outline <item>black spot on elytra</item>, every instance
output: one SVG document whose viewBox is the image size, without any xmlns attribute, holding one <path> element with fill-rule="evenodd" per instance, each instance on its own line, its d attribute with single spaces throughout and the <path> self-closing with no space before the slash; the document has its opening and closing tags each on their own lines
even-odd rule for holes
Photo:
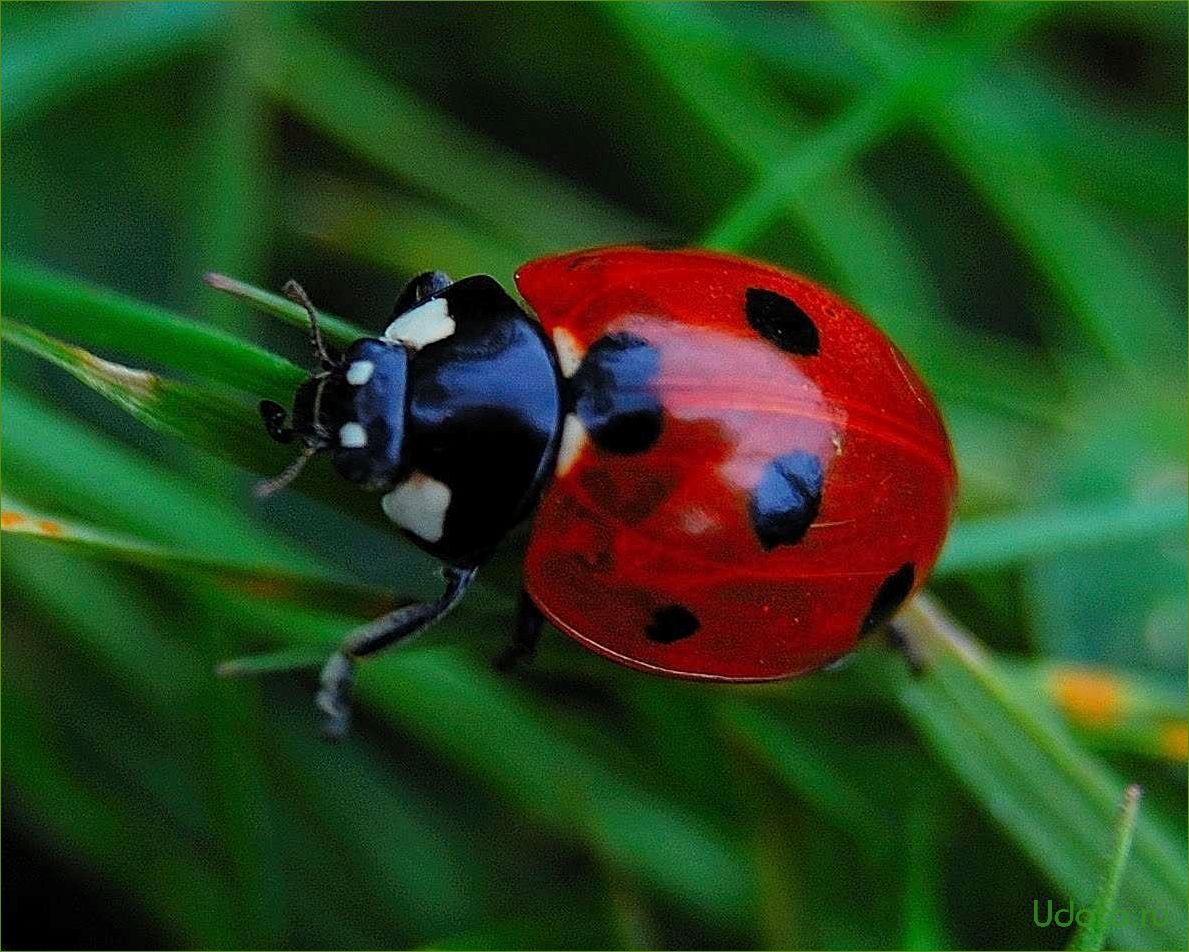
<svg viewBox="0 0 1189 952">
<path fill-rule="evenodd" d="M 669 605 L 655 611 L 650 622 L 645 629 L 645 635 L 651 641 L 663 644 L 669 644 L 693 635 L 700 627 L 700 622 L 690 610 L 680 605 Z"/>
<path fill-rule="evenodd" d="M 621 332 L 604 336 L 592 344 L 570 382 L 574 409 L 595 444 L 602 449 L 619 454 L 639 454 L 650 448 L 659 437 L 663 427 L 661 400 L 655 390 L 654 381 L 659 369 L 659 356 L 654 347 L 638 335 Z"/>
<path fill-rule="evenodd" d="M 765 467 L 749 501 L 749 513 L 753 528 L 762 546 L 767 549 L 799 542 L 818 515 L 821 499 L 823 476 L 820 460 L 813 454 L 803 451 L 795 451 L 771 460 Z"/>
<path fill-rule="evenodd" d="M 915 569 L 913 563 L 909 562 L 904 564 L 882 582 L 875 594 L 868 612 L 861 625 L 859 633 L 860 638 L 869 635 L 886 623 L 895 613 L 907 597 L 913 586 L 915 579 Z"/>
<path fill-rule="evenodd" d="M 748 288 L 745 298 L 745 308 L 747 320 L 751 327 L 767 340 L 784 351 L 804 356 L 815 356 L 819 353 L 820 340 L 816 325 L 800 306 L 788 297 L 762 288 Z"/>
</svg>

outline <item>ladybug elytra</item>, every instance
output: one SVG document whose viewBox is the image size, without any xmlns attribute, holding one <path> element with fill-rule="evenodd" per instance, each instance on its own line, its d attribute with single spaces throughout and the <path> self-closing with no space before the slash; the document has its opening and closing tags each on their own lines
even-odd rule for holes
<svg viewBox="0 0 1189 952">
<path fill-rule="evenodd" d="M 939 553 L 951 516 L 957 478 L 949 440 L 930 394 L 892 342 L 844 301 L 808 280 L 760 263 L 709 252 L 615 247 L 548 257 L 522 266 L 515 279 L 536 320 L 487 275 L 452 281 L 439 271 L 421 274 L 402 292 L 383 336 L 355 341 L 338 357 L 322 346 L 314 310 L 296 284 L 287 290 L 306 307 L 322 369 L 297 389 L 289 426 L 283 408 L 266 400 L 260 410 L 272 438 L 302 443 L 300 461 L 263 489 L 278 489 L 310 456 L 327 451 L 343 478 L 380 494 L 383 511 L 416 545 L 443 562 L 447 588 L 437 601 L 405 606 L 351 633 L 324 669 L 319 699 L 331 736 L 343 733 L 349 717 L 347 695 L 356 660 L 427 628 L 458 604 L 477 571 L 509 530 L 533 513 L 519 617 L 505 663 L 532 652 L 545 618 L 585 646 L 623 664 L 669 676 L 737 682 L 790 678 L 836 661 L 882 625 L 922 583 Z"/>
</svg>

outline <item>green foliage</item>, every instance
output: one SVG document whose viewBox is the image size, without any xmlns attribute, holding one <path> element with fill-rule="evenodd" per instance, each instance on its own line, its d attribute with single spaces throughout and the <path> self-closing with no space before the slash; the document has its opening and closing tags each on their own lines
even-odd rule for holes
<svg viewBox="0 0 1189 952">
<path fill-rule="evenodd" d="M 1106 942 L 1111 916 L 1115 913 L 1123 872 L 1130 856 L 1142 793 L 1138 785 L 1131 785 L 1125 791 L 1109 859 L 1109 864 L 1093 903 L 1094 916 L 1078 927 L 1068 948 L 1078 950 L 1097 950 L 1102 948 Z"/>
<path fill-rule="evenodd" d="M 1185 8 L 1175 4 L 809 5 L 7 5 L 3 15 L 4 590 L 3 749 L 5 829 L 70 883 L 88 880 L 123 903 L 118 941 L 184 947 L 990 947 L 1169 948 L 1186 946 Z M 937 589 L 901 614 L 923 674 L 878 645 L 843 670 L 779 685 L 737 688 L 668 682 L 613 667 L 552 632 L 531 671 L 500 677 L 487 663 L 506 639 L 523 536 L 514 537 L 442 630 L 360 670 L 358 730 L 338 748 L 318 742 L 312 667 L 354 623 L 435 588 L 431 563 L 385 529 L 376 506 L 315 463 L 282 498 L 253 501 L 251 475 L 275 475 L 292 457 L 265 439 L 254 406 L 261 397 L 287 402 L 310 359 L 298 307 L 265 290 L 296 276 L 327 314 L 326 336 L 340 342 L 381 323 L 402 280 L 427 267 L 509 276 L 526 257 L 586 243 L 698 237 L 811 274 L 857 301 L 907 352 L 942 401 L 963 473 L 959 518 L 937 570 Z M 6 878 L 6 944 L 70 940 L 35 912 L 38 883 L 14 864 Z M 1077 933 L 1033 925 L 1033 899 L 1115 910 Z"/>
</svg>

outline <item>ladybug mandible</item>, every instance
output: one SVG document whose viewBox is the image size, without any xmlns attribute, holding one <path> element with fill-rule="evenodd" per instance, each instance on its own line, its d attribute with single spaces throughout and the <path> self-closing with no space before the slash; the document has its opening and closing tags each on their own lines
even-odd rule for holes
<svg viewBox="0 0 1189 952">
<path fill-rule="evenodd" d="M 503 663 L 531 654 L 545 618 L 581 644 L 624 665 L 668 676 L 736 682 L 773 680 L 810 672 L 852 651 L 920 586 L 939 553 L 951 516 L 957 479 L 950 444 L 932 397 L 894 345 L 847 303 L 810 281 L 766 265 L 716 253 L 619 247 L 571 253 L 530 262 L 516 273 L 517 286 L 540 320 L 534 320 L 488 275 L 453 282 L 440 271 L 419 275 L 402 291 L 383 336 L 357 340 L 338 357 L 322 345 L 315 310 L 295 283 L 286 292 L 306 308 L 321 369 L 297 389 L 290 424 L 282 407 L 266 400 L 260 410 L 272 439 L 303 444 L 297 464 L 261 488 L 268 494 L 291 480 L 304 461 L 325 450 L 344 479 L 381 494 L 382 510 L 415 544 L 444 563 L 445 590 L 437 601 L 404 606 L 351 633 L 324 667 L 318 700 L 332 737 L 345 731 L 354 662 L 428 628 L 458 604 L 479 568 L 510 529 L 535 512 L 517 624 Z"/>
</svg>

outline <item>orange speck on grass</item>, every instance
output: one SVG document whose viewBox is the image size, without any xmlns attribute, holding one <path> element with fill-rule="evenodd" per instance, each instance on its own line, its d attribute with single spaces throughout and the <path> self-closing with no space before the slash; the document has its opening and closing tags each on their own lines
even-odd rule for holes
<svg viewBox="0 0 1189 952">
<path fill-rule="evenodd" d="M 13 528 L 25 522 L 26 518 L 23 514 L 9 510 L 0 512 L 0 527 L 6 529 Z"/>
<path fill-rule="evenodd" d="M 1050 690 L 1057 703 L 1070 719 L 1084 726 L 1105 727 L 1117 721 L 1121 706 L 1121 688 L 1118 680 L 1112 676 L 1084 670 L 1066 669 L 1054 673 L 1051 678 Z"/>
<path fill-rule="evenodd" d="M 45 519 L 41 519 L 36 522 L 37 529 L 43 534 L 47 536 L 61 536 L 64 531 L 62 526 L 58 523 Z"/>
<path fill-rule="evenodd" d="M 1161 727 L 1158 736 L 1158 745 L 1161 753 L 1170 759 L 1183 762 L 1189 758 L 1189 727 L 1183 722 L 1171 722 Z"/>
</svg>

